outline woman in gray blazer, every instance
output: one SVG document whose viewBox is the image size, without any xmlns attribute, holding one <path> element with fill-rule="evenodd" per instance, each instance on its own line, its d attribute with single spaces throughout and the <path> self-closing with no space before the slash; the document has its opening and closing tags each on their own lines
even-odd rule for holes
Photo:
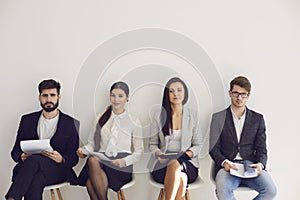
<svg viewBox="0 0 300 200">
<path fill-rule="evenodd" d="M 169 79 L 164 90 L 162 104 L 162 109 L 154 115 L 151 125 L 150 150 L 156 158 L 151 173 L 152 178 L 157 182 L 164 184 L 165 194 L 166 200 L 175 199 L 182 199 L 185 194 L 187 184 L 195 181 L 198 175 L 198 169 L 199 165 L 198 160 L 198 155 L 203 145 L 202 135 L 199 124 L 199 118 L 196 111 L 186 108 L 183 105 L 188 101 L 188 90 L 186 85 L 182 80 L 177 77 Z"/>
</svg>

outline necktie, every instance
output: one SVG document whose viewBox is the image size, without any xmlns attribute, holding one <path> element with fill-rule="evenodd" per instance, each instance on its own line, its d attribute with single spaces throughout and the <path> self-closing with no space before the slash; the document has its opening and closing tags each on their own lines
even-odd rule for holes
<svg viewBox="0 0 300 200">
<path fill-rule="evenodd" d="M 111 133 L 109 139 L 109 140 L 105 154 L 110 157 L 116 157 L 118 152 L 117 149 L 117 145 L 118 133 L 119 129 L 120 117 L 116 115 L 112 115 L 113 119 L 113 123 L 111 129 Z"/>
</svg>

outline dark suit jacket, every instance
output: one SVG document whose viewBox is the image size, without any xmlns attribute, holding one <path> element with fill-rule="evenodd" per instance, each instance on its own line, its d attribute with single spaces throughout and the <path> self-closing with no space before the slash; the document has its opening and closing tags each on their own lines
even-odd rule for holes
<svg viewBox="0 0 300 200">
<path fill-rule="evenodd" d="M 216 175 L 218 171 L 222 168 L 221 163 L 226 159 L 233 160 L 238 152 L 244 160 L 249 160 L 255 163 L 261 162 L 266 168 L 267 158 L 265 124 L 264 119 L 262 115 L 251 110 L 246 107 L 246 116 L 244 126 L 241 135 L 239 143 L 238 141 L 236 132 L 230 107 L 213 115 L 210 130 L 210 155 L 215 163 L 215 168 L 214 174 Z"/>
<path fill-rule="evenodd" d="M 66 173 L 68 173 L 69 179 L 74 179 L 75 172 L 71 168 L 78 163 L 78 156 L 76 155 L 76 151 L 79 146 L 79 137 L 78 133 L 79 127 L 79 121 L 65 114 L 60 111 L 59 114 L 59 120 L 57 125 L 57 129 L 50 141 L 52 148 L 60 153 L 64 159 L 63 166 L 66 170 Z M 42 111 L 39 111 L 22 116 L 19 126 L 15 143 L 13 148 L 11 152 L 11 155 L 14 161 L 18 163 L 22 162 L 21 157 L 22 151 L 20 145 L 20 141 L 25 140 L 30 140 L 39 139 L 37 131 L 38 122 Z"/>
</svg>

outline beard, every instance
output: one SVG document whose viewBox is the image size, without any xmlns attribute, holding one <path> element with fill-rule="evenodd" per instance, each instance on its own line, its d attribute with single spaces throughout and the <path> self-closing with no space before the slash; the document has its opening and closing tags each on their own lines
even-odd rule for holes
<svg viewBox="0 0 300 200">
<path fill-rule="evenodd" d="M 40 104 L 44 111 L 49 112 L 51 112 L 55 110 L 55 108 L 56 110 L 59 104 L 59 102 L 58 100 L 56 104 L 55 104 L 51 102 L 45 102 L 43 105 L 40 101 Z M 45 105 L 49 104 L 53 105 L 51 106 L 49 107 Z"/>
</svg>

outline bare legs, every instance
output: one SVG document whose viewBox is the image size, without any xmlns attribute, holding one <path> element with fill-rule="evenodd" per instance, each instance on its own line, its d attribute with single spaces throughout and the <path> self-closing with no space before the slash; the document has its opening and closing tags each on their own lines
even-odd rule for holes
<svg viewBox="0 0 300 200">
<path fill-rule="evenodd" d="M 173 199 L 179 200 L 183 200 L 185 195 L 187 183 L 187 176 L 185 173 L 181 172 L 181 167 L 177 160 L 171 160 L 167 167 L 166 175 L 164 181 L 165 196 L 166 200 L 175 200 Z"/>
<path fill-rule="evenodd" d="M 95 157 L 94 156 L 90 156 L 88 159 L 89 174 L 89 178 L 86 183 L 88 192 L 89 195 L 91 200 L 107 200 L 108 184 L 108 180 L 106 175 L 104 171 L 101 167 L 99 160 Z"/>
</svg>

